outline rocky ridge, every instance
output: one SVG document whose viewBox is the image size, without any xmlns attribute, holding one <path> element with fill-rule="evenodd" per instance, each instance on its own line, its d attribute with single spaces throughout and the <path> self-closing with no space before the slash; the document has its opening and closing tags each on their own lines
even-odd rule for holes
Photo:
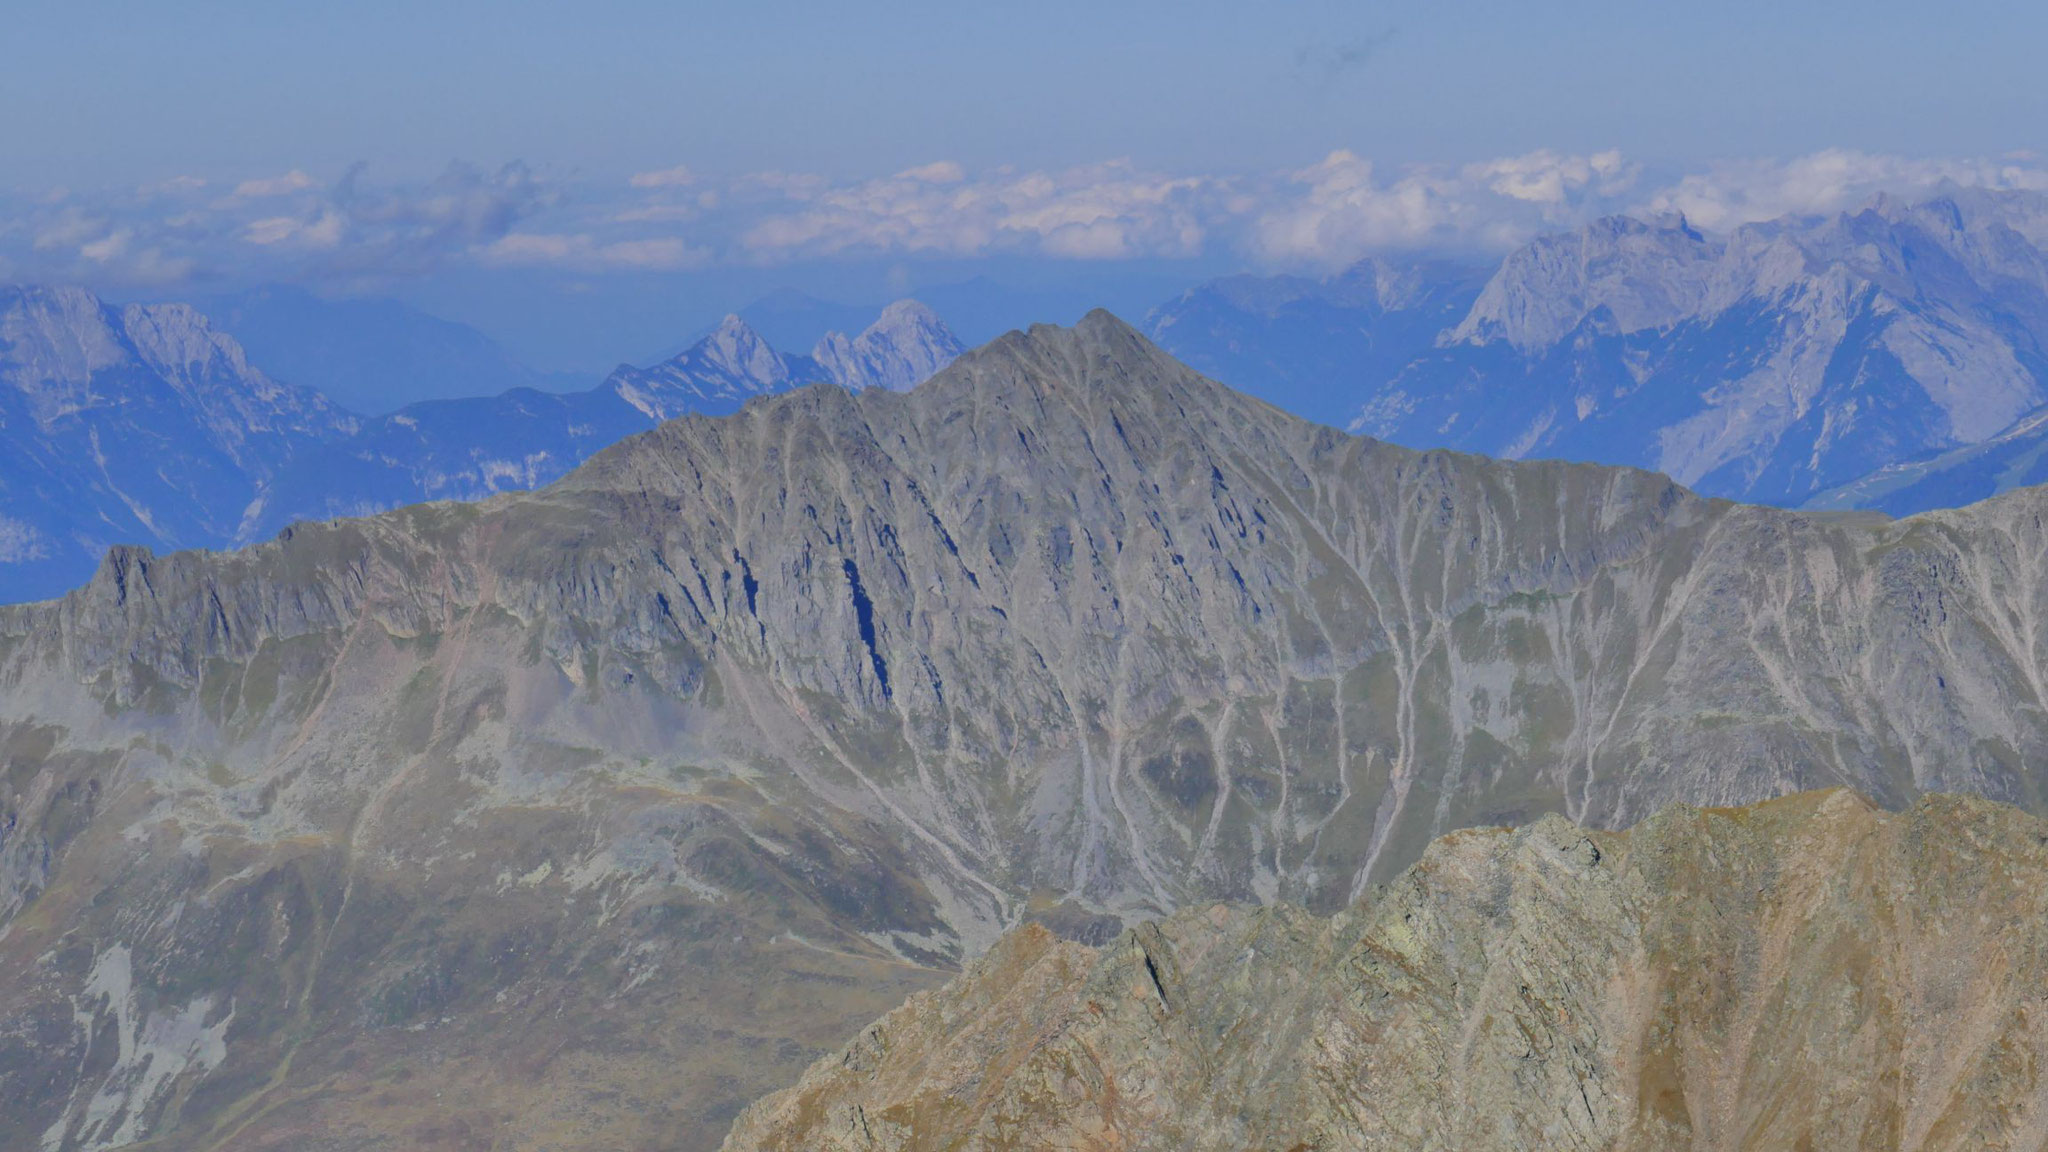
<svg viewBox="0 0 2048 1152">
<path fill-rule="evenodd" d="M 1342 1150 L 1672 1149 L 2033 1149 L 2048 1141 L 2048 1089 L 2039 1066 L 2048 1046 L 2048 823 L 1976 798 L 1930 797 L 1895 815 L 1839 791 L 1805 794 L 1747 809 L 1668 809 L 1624 834 L 1581 828 L 1553 815 L 1527 828 L 1462 831 L 1435 842 L 1403 876 L 1327 920 L 1290 906 L 1193 908 L 1093 949 L 1032 926 L 1013 932 L 947 987 L 919 994 L 738 1120 L 726 1152 L 879 1152 L 917 1149 Z"/>
<path fill-rule="evenodd" d="M 1130 922 L 1217 900 L 1343 910 L 1451 830 L 1563 813 L 1585 826 L 1624 827 L 1675 801 L 1732 804 L 1836 784 L 1902 808 L 1926 791 L 1973 792 L 2041 810 L 2048 749 L 2047 546 L 2039 491 L 1900 522 L 1729 505 L 1636 470 L 1414 452 L 1308 424 L 1197 375 L 1099 312 L 1072 329 L 1033 328 L 972 352 L 911 393 L 810 387 L 756 400 L 723 419 L 690 415 L 623 442 L 544 490 L 309 525 L 237 554 L 113 552 L 90 584 L 59 602 L 0 609 L 0 747 L 6 750 L 0 918 L 0 1144 L 98 1150 L 138 1132 L 165 1148 L 714 1147 L 736 1112 L 915 990 L 933 986 L 1022 922 L 1100 941 Z"/>
</svg>

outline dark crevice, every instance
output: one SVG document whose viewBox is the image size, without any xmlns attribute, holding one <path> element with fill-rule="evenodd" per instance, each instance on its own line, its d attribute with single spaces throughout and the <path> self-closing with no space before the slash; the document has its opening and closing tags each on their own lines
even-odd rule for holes
<svg viewBox="0 0 2048 1152">
<path fill-rule="evenodd" d="M 1144 961 L 1145 969 L 1162 1004 L 1171 1008 L 1171 1003 L 1155 961 L 1147 951 Z"/>
<path fill-rule="evenodd" d="M 736 554 L 736 558 L 742 569 L 742 581 L 747 603 L 747 609 L 750 615 L 758 616 L 757 605 L 757 598 L 759 583 L 751 572 L 750 566 L 745 558 Z"/>
<path fill-rule="evenodd" d="M 891 689 L 886 664 L 877 647 L 873 605 L 862 584 L 856 564 L 850 559 L 844 559 L 843 569 L 848 580 L 855 609 L 861 638 L 868 650 L 876 677 L 884 699 L 891 698 Z"/>
</svg>

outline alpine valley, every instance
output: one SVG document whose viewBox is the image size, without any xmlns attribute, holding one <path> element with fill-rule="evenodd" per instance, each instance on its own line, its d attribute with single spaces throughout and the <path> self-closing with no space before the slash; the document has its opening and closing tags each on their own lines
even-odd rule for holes
<svg viewBox="0 0 2048 1152">
<path fill-rule="evenodd" d="M 83 588 L 0 613 L 0 1145 L 49 1150 L 658 1149 L 888 1147 L 1344 1147 L 1345 1116 L 1430 1147 L 1617 1146 L 1808 1147 L 2038 1147 L 2041 828 L 2048 792 L 2048 492 L 2033 488 L 1906 519 L 1733 504 L 1634 468 L 1420 452 L 1310 423 L 1191 371 L 1106 312 L 1067 328 L 1033 327 L 963 355 L 912 391 L 794 384 L 806 371 L 722 329 L 696 360 L 615 377 L 606 389 L 648 422 L 713 398 L 738 410 L 666 419 L 539 489 L 293 525 L 236 553 L 113 548 Z M 151 314 L 29 294 L 10 316 L 64 316 L 70 344 L 137 375 L 200 363 L 268 398 L 280 476 L 347 417 L 242 370 L 219 339 L 209 360 L 161 352 Z M 1738 246 L 1673 227 L 1639 234 L 1718 266 Z M 1555 331 L 1490 284 L 1480 296 L 1513 334 Z M 818 363 L 892 364 L 855 347 Z M 1821 787 L 1854 790 L 1711 814 Z M 36 380 L 77 379 L 53 351 Z"/>
</svg>

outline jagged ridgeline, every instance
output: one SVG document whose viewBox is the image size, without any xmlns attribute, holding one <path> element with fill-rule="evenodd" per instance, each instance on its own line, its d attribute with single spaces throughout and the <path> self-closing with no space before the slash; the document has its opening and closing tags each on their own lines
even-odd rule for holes
<svg viewBox="0 0 2048 1152">
<path fill-rule="evenodd" d="M 275 542 L 234 554 L 115 552 L 89 586 L 59 602 L 0 610 L 0 911 L 0 1147 L 221 1149 L 715 1147 L 738 1110 L 1027 919 L 1100 943 L 1132 918 L 1209 900 L 1290 901 L 1327 914 L 1402 870 L 1442 831 L 1562 813 L 1587 826 L 1624 826 L 1673 801 L 1720 805 L 1843 783 L 1894 807 L 1938 789 L 2042 807 L 2044 539 L 2036 491 L 1906 521 L 1832 519 L 1702 500 L 1649 472 L 1411 452 L 1308 424 L 1189 372 L 1105 313 L 1001 338 L 907 394 L 815 387 L 753 402 L 735 417 L 679 419 L 618 445 L 544 491 L 296 528 Z"/>
<path fill-rule="evenodd" d="M 1553 815 L 1529 828 L 1448 835 L 1388 889 L 1327 920 L 1282 903 L 1253 911 L 1216 904 L 1143 926 L 1098 951 L 1026 925 L 941 991 L 919 995 L 740 1120 L 727 1152 L 872 1152 L 950 1148 L 1236 1152 L 1243 1149 L 1414 1152 L 1587 1148 L 1656 1152 L 1672 1149 L 2019 1152 L 2048 1143 L 2040 990 L 2048 972 L 2048 824 L 1978 798 L 1930 797 L 1905 814 L 1884 815 L 1847 791 L 1804 794 L 1749 809 L 1669 809 L 1624 834 L 1584 831 Z"/>
</svg>

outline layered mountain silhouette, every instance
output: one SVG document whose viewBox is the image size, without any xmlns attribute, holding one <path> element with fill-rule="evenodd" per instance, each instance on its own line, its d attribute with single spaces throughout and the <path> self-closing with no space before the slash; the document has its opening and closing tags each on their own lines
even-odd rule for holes
<svg viewBox="0 0 2048 1152">
<path fill-rule="evenodd" d="M 1200 377 L 1107 313 L 1002 337 L 906 393 L 812 385 L 752 399 L 727 416 L 686 415 L 618 443 L 545 489 L 302 525 L 239 553 L 113 551 L 87 585 L 56 602 L 0 608 L 0 736 L 8 779 L 0 857 L 0 1147 L 265 1148 L 717 1146 L 740 1109 L 1025 924 L 1101 945 L 1133 922 L 1220 900 L 1336 914 L 1398 877 L 1443 833 L 1561 814 L 1589 829 L 1627 826 L 1673 803 L 1737 804 L 1841 785 L 1897 810 L 1936 790 L 2048 807 L 2048 545 L 2039 490 L 1900 521 L 1732 505 L 1637 469 L 1417 452 L 1312 424 Z"/>
<path fill-rule="evenodd" d="M 645 369 L 623 365 L 594 389 L 566 394 L 521 386 L 492 396 L 424 401 L 375 418 L 347 413 L 314 390 L 281 383 L 249 365 L 239 345 L 193 309 L 181 306 L 113 308 L 78 290 L 13 289 L 0 296 L 0 413 L 12 453 L 0 466 L 0 603 L 54 596 L 85 581 L 109 546 L 229 547 L 267 538 L 294 520 L 365 514 L 423 500 L 476 498 L 546 484 L 605 446 L 683 412 L 729 413 L 750 397 L 824 380 L 852 388 L 908 388 L 957 355 L 961 346 L 934 314 L 912 301 L 898 302 L 858 336 L 828 334 L 813 356 L 783 355 L 736 317 L 673 358 Z"/>
<path fill-rule="evenodd" d="M 1706 494 L 1774 504 L 1879 507 L 1901 514 L 1959 504 L 2041 478 L 2032 465 L 2048 382 L 2048 196 L 1959 190 L 1918 204 L 1883 198 L 1860 210 L 1823 218 L 1784 218 L 1713 236 L 1676 217 L 1654 220 L 1617 217 L 1537 240 L 1510 255 L 1482 282 L 1463 267 L 1372 261 L 1333 281 L 1226 281 L 1199 289 L 1155 312 L 1148 327 L 1173 351 L 1290 406 L 1307 380 L 1323 379 L 1325 400 L 1307 414 L 1414 447 L 1447 447 L 1511 458 L 1567 458 L 1654 468 Z"/>
</svg>

